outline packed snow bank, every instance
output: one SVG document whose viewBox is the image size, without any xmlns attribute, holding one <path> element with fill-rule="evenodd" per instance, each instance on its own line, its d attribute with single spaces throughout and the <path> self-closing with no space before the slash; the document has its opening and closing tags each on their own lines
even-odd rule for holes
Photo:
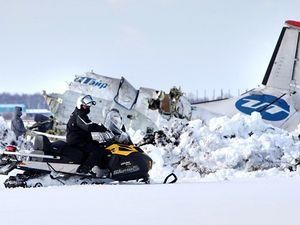
<svg viewBox="0 0 300 225">
<path fill-rule="evenodd" d="M 295 131 L 291 133 L 264 123 L 259 113 L 254 113 L 250 116 L 238 114 L 231 118 L 223 117 L 211 119 L 207 125 L 204 125 L 201 120 L 195 120 L 188 123 L 184 123 L 179 120 L 173 122 L 172 126 L 165 126 L 162 133 L 156 133 L 154 140 L 153 145 L 148 144 L 142 147 L 150 156 L 154 162 L 153 168 L 150 172 L 150 176 L 154 182 L 162 182 L 165 177 L 173 171 L 178 177 L 180 182 L 194 182 L 223 180 L 235 178 L 248 177 L 255 177 L 281 175 L 292 176 L 300 174 L 300 170 L 297 165 L 300 163 L 300 142 L 298 136 L 300 132 L 300 127 Z M 6 125 L 5 121 L 0 116 L 0 138 L 2 145 L 9 144 L 14 137 L 14 135 Z M 135 143 L 139 142 L 143 137 L 140 130 L 132 136 Z M 24 141 L 18 144 L 21 145 L 21 149 L 30 149 L 30 142 Z"/>
<path fill-rule="evenodd" d="M 142 148 L 151 156 L 154 161 L 154 166 L 150 174 L 153 179 L 158 181 L 163 179 L 168 173 L 173 172 L 179 177 L 181 182 L 217 180 L 229 179 L 235 177 L 254 177 L 280 174 L 291 175 L 300 174 L 297 170 L 297 166 L 300 156 L 300 144 L 297 131 L 291 133 L 264 123 L 259 113 L 254 113 L 250 116 L 242 115 L 238 114 L 231 118 L 224 117 L 211 119 L 207 126 L 203 124 L 201 120 L 195 120 L 185 124 L 179 121 L 173 123 L 172 127 L 164 127 L 163 131 L 165 135 L 155 135 L 155 145 L 147 145 Z M 141 138 L 137 133 L 134 140 Z"/>
<path fill-rule="evenodd" d="M 3 117 L 0 117 L 0 143 L 1 147 L 3 147 L 8 144 L 12 143 L 15 139 L 15 135 L 14 134 L 8 126 L 6 122 Z"/>
</svg>

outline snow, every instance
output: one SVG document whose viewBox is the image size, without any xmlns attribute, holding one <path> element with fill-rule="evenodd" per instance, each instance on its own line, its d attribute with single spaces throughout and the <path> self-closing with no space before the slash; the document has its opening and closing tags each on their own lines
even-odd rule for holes
<svg viewBox="0 0 300 225">
<path fill-rule="evenodd" d="M 4 117 L 0 117 L 0 143 L 1 145 L 9 143 L 15 139 L 15 135 L 14 134 L 9 128 L 6 122 L 3 118 Z M 1 147 L 3 147 L 2 145 Z"/>
<path fill-rule="evenodd" d="M 67 224 L 78 225 L 110 224 L 115 225 L 151 225 L 155 224 L 174 225 L 181 225 L 185 224 L 194 225 L 202 224 L 211 225 L 255 225 L 265 224 L 280 225 L 293 225 L 298 223 L 298 210 L 300 179 L 296 178 L 277 178 L 242 180 L 226 182 L 216 182 L 166 185 L 119 185 L 55 187 L 28 189 L 1 190 L 0 197 L 2 204 L 0 210 L 1 224 L 28 225 L 38 224 L 49 225 L 63 225 Z"/>
<path fill-rule="evenodd" d="M 204 125 L 201 120 L 195 120 L 187 124 L 177 121 L 170 127 L 165 127 L 164 131 L 167 137 L 163 140 L 156 138 L 156 145 L 147 145 L 142 148 L 151 156 L 154 161 L 154 166 L 150 174 L 154 181 L 162 180 L 168 173 L 173 172 L 179 177 L 179 182 L 197 182 L 226 180 L 234 178 L 270 176 L 280 175 L 287 176 L 298 176 L 297 164 L 300 158 L 300 144 L 297 130 L 291 133 L 264 123 L 259 113 L 254 113 L 250 116 L 238 114 L 231 118 L 223 117 L 211 119 L 208 125 Z M 134 136 L 136 142 L 140 137 Z"/>
<path fill-rule="evenodd" d="M 7 189 L 1 188 L 0 197 L 2 203 L 0 208 L 1 224 L 20 224 L 24 225 L 41 224 L 57 225 L 62 224 L 111 224 L 116 225 L 139 224 L 170 224 L 174 225 L 187 224 L 249 225 L 258 224 L 286 225 L 298 223 L 298 203 L 300 199 L 300 170 L 298 166 L 300 155 L 300 142 L 298 137 L 300 127 L 293 132 L 288 132 L 264 123 L 258 113 L 253 113 L 250 117 L 238 114 L 231 118 L 223 117 L 211 119 L 207 126 L 200 120 L 196 120 L 186 123 L 174 120 L 172 126 L 161 126 L 166 137 L 155 136 L 156 145 L 146 145 L 142 147 L 155 162 L 150 174 L 153 185 L 138 185 L 66 186 L 30 189 Z M 3 144 L 11 142 L 13 135 L 0 116 L 0 137 Z M 170 172 L 175 172 L 179 179 L 177 184 L 159 185 Z M 134 142 L 141 141 L 143 133 L 130 131 Z M 0 183 L 8 177 L 2 175 Z M 23 145 L 28 142 L 19 142 Z"/>
</svg>

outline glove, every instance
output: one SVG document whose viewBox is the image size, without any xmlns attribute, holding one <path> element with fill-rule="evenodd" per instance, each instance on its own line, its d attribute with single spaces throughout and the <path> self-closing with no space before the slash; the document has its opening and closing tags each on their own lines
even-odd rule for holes
<svg viewBox="0 0 300 225">
<path fill-rule="evenodd" d="M 109 130 L 102 124 L 99 125 L 99 124 L 94 123 L 92 124 L 93 128 L 92 127 L 93 132 L 105 132 Z"/>
<path fill-rule="evenodd" d="M 99 132 L 107 132 L 108 130 L 102 123 L 99 127 Z"/>
</svg>

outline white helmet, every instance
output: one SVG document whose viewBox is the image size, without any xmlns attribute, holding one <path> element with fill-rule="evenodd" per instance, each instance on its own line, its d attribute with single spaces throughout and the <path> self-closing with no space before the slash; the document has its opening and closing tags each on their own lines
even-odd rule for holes
<svg viewBox="0 0 300 225">
<path fill-rule="evenodd" d="M 91 95 L 84 95 L 86 96 L 81 96 L 77 99 L 77 103 L 76 106 L 79 110 L 83 104 L 84 105 L 90 107 L 93 105 L 96 105 L 96 101 L 94 101 Z"/>
</svg>

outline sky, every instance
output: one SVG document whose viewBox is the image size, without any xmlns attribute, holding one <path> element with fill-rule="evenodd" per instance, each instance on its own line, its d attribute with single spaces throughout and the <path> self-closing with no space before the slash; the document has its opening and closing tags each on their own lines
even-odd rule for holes
<svg viewBox="0 0 300 225">
<path fill-rule="evenodd" d="M 136 88 L 145 87 L 167 90 L 173 86 L 181 87 L 184 92 L 202 95 L 205 91 L 209 94 L 213 90 L 230 89 L 232 94 L 236 94 L 237 90 L 246 90 L 260 85 L 285 19 L 300 20 L 300 1 L 296 0 L 189 0 L 76 0 L 0 0 L 0 92 L 25 93 L 43 92 L 42 90 L 61 92 L 76 74 L 81 74 L 92 70 L 96 73 L 118 78 L 124 75 Z"/>
</svg>

